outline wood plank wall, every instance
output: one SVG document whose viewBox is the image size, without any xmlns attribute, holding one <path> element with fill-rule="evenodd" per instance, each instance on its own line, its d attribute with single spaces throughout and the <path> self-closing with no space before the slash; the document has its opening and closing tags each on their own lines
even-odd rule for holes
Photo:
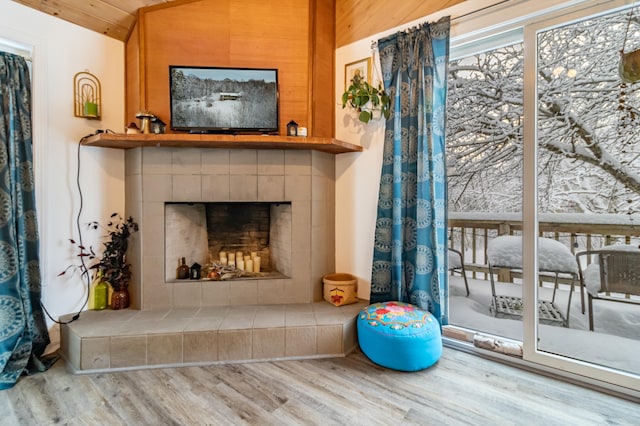
<svg viewBox="0 0 640 426">
<path fill-rule="evenodd" d="M 217 66 L 259 68 L 277 68 L 279 72 L 280 104 L 280 134 L 286 134 L 286 124 L 294 119 L 299 125 L 309 127 L 310 136 L 333 136 L 333 85 L 328 89 L 314 80 L 313 73 L 332 83 L 334 44 L 332 29 L 334 8 L 334 0 L 284 0 L 275 4 L 258 0 L 209 0 L 195 1 L 183 0 L 140 9 L 137 27 L 127 43 L 127 123 L 135 120 L 136 110 L 149 110 L 169 124 L 170 115 L 169 94 L 169 65 Z M 327 117 L 331 119 L 325 119 L 313 128 L 314 117 Z M 312 102 L 323 94 L 329 97 L 330 101 Z M 136 71 L 138 75 L 139 100 L 136 104 Z M 319 37 L 314 28 L 330 34 Z M 327 32 L 328 20 L 332 25 Z"/>
<path fill-rule="evenodd" d="M 420 18 L 461 2 L 465 0 L 403 0 L 399 1 L 365 0 L 336 0 L 336 47 L 340 47 Z"/>
</svg>

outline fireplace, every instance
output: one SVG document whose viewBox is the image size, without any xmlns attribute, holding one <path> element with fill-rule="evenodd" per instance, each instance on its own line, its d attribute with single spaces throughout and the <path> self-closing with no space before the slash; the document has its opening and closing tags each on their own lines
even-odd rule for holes
<svg viewBox="0 0 640 426">
<path fill-rule="evenodd" d="M 126 150 L 126 212 L 139 222 L 140 230 L 132 239 L 129 251 L 133 272 L 131 287 L 132 307 L 144 310 L 201 306 L 309 303 L 322 300 L 322 275 L 334 272 L 335 168 L 333 154 L 309 150 L 233 149 L 150 147 L 142 147 Z M 196 262 L 203 265 L 219 257 L 219 251 L 242 251 L 245 256 L 259 251 L 265 258 L 260 276 L 244 276 L 231 280 L 176 280 L 177 259 L 185 257 L 190 266 Z M 197 231 L 201 254 L 196 254 L 190 242 L 188 251 L 175 244 L 176 233 L 179 241 L 190 228 L 180 228 L 175 216 L 175 207 L 201 222 L 207 222 L 207 209 L 212 222 L 222 210 L 232 210 L 229 220 L 235 224 L 240 216 L 262 215 L 268 210 L 269 224 L 266 232 L 264 223 L 251 230 L 217 241 L 215 235 L 224 234 L 219 226 L 216 231 Z"/>
<path fill-rule="evenodd" d="M 291 276 L 291 202 L 203 202 L 181 203 L 171 202 L 165 204 L 165 281 L 171 282 L 179 279 L 177 272 L 183 258 L 192 270 L 201 267 L 200 280 L 212 280 L 245 278 L 268 279 L 287 278 Z M 189 274 L 188 279 L 195 279 L 193 274 Z M 227 272 L 222 276 L 221 271 Z"/>
</svg>

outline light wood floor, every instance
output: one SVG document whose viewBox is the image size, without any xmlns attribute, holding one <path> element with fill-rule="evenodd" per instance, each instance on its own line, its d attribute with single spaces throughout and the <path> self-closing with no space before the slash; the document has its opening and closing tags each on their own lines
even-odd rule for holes
<svg viewBox="0 0 640 426">
<path fill-rule="evenodd" d="M 22 378 L 13 389 L 0 392 L 0 425 L 236 425 L 380 425 L 403 424 L 438 425 L 640 425 L 640 405 L 591 390 L 524 371 L 446 347 L 441 359 L 433 368 L 415 373 L 405 373 L 384 369 L 373 364 L 360 352 L 341 358 L 176 368 L 82 375 L 69 375 L 62 360 L 46 373 Z"/>
</svg>

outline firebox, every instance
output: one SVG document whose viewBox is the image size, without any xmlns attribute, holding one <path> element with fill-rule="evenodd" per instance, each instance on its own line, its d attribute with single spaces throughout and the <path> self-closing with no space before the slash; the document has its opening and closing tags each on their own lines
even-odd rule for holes
<svg viewBox="0 0 640 426">
<path fill-rule="evenodd" d="M 292 225 L 291 202 L 165 202 L 165 282 L 180 282 L 177 271 L 184 257 L 187 266 L 203 269 L 198 275 L 199 280 L 215 280 L 287 278 L 291 276 L 291 251 Z M 193 281 L 194 275 L 187 278 Z"/>
</svg>

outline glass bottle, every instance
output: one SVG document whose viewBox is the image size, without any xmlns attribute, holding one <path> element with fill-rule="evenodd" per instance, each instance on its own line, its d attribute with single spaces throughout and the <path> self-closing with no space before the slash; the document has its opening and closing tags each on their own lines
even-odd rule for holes
<svg viewBox="0 0 640 426">
<path fill-rule="evenodd" d="M 181 259 L 181 263 L 178 267 L 176 273 L 176 278 L 179 279 L 189 279 L 190 275 L 190 270 L 189 266 L 186 265 L 186 259 L 187 258 L 183 257 Z"/>
<path fill-rule="evenodd" d="M 99 280 L 101 281 L 95 286 L 94 293 L 94 310 L 102 310 L 107 308 L 108 290 L 108 285 L 103 280 Z"/>
<path fill-rule="evenodd" d="M 97 284 L 101 281 L 99 273 L 94 277 L 94 278 L 90 285 L 89 290 L 89 294 L 88 298 L 87 307 L 90 311 L 95 309 L 95 291 Z"/>
</svg>

